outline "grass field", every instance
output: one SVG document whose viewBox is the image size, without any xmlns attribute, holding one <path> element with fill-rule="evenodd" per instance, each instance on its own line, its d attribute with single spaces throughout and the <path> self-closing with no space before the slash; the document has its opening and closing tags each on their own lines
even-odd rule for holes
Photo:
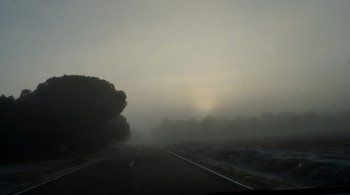
<svg viewBox="0 0 350 195">
<path fill-rule="evenodd" d="M 221 165 L 244 171 L 253 175 L 283 183 L 285 186 L 292 187 L 329 186 L 350 185 L 350 139 L 346 136 L 311 136 L 301 138 L 294 137 L 284 138 L 240 140 L 234 140 L 203 142 L 196 142 L 174 145 L 170 148 L 177 151 L 194 156 L 212 163 Z"/>
</svg>

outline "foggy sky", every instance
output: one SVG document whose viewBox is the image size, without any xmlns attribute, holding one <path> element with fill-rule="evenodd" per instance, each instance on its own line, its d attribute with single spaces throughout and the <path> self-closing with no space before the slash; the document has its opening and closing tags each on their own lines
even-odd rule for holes
<svg viewBox="0 0 350 195">
<path fill-rule="evenodd" d="M 19 96 L 22 89 L 35 89 L 38 84 L 53 76 L 61 76 L 65 74 L 81 74 L 98 77 L 114 83 L 117 89 L 126 91 L 128 105 L 123 113 L 134 129 L 149 129 L 163 117 L 184 119 L 195 117 L 200 118 L 209 115 L 220 117 L 233 117 L 237 115 L 258 115 L 262 112 L 301 112 L 310 110 L 327 111 L 350 109 L 350 1 L 324 1 L 320 0 L 308 1 L 229 1 L 164 1 L 160 0 L 140 1 L 128 1 L 108 0 L 104 1 L 86 0 L 41 1 L 37 0 L 14 0 L 12 1 L 0 1 L 0 94 Z"/>
</svg>

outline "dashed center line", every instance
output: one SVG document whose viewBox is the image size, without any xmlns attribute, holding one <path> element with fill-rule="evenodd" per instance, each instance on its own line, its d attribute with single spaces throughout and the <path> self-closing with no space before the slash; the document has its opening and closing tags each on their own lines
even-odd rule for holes
<svg viewBox="0 0 350 195">
<path fill-rule="evenodd" d="M 134 163 L 134 161 L 133 161 L 129 164 L 130 168 Z"/>
</svg>

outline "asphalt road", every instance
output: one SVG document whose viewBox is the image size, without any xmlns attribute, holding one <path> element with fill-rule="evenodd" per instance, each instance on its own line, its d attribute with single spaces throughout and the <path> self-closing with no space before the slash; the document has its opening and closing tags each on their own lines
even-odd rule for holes
<svg viewBox="0 0 350 195">
<path fill-rule="evenodd" d="M 223 192 L 242 191 L 246 189 L 229 181 L 170 154 L 158 148 L 123 148 L 119 153 L 105 160 L 45 184 L 23 193 L 23 195 L 32 194 L 48 194 L 52 195 L 57 194 L 95 194 L 99 195 L 106 194 L 203 194 L 214 192 Z"/>
</svg>

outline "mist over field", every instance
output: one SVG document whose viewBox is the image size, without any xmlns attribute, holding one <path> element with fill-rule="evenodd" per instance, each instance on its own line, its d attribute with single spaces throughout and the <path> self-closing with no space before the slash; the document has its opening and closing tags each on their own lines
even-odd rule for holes
<svg viewBox="0 0 350 195">
<path fill-rule="evenodd" d="M 350 122 L 350 111 L 327 112 L 321 113 L 310 111 L 309 112 L 299 113 L 286 112 L 277 114 L 271 113 L 262 113 L 259 117 L 249 116 L 237 116 L 233 118 L 217 118 L 210 116 L 199 119 L 193 117 L 186 120 L 176 120 L 168 118 L 163 118 L 152 130 L 143 132 L 133 129 L 133 135 L 129 143 L 134 144 L 140 143 L 157 144 L 163 145 L 197 141 L 202 142 L 217 143 L 230 141 L 233 143 L 237 142 L 242 143 L 245 139 L 248 143 L 255 139 L 258 142 L 264 140 L 285 140 L 298 138 L 303 139 L 308 138 L 312 139 L 317 138 L 325 138 L 334 139 L 335 143 L 338 138 L 350 139 L 350 134 L 349 130 Z"/>
<path fill-rule="evenodd" d="M 112 163 L 128 164 L 129 169 L 117 167 L 121 171 L 130 170 L 140 162 L 162 158 L 172 170 L 178 170 L 158 147 L 166 148 L 200 163 L 231 173 L 243 172 L 250 177 L 262 181 L 276 181 L 278 187 L 350 185 L 350 52 L 350 1 L 338 0 L 278 1 L 274 0 L 186 0 L 181 1 L 143 0 L 128 1 L 118 0 L 78 0 L 72 1 L 12 0 L 0 2 L 0 164 L 10 164 L 66 158 L 63 167 L 85 163 L 91 156 L 110 159 Z M 157 160 L 144 166 L 153 173 L 157 170 Z M 13 181 L 18 181 L 19 171 L 16 176 Z M 209 178 L 208 183 L 217 182 Z"/>
<path fill-rule="evenodd" d="M 283 112 L 300 113 L 314 111 L 319 113 L 349 110 L 350 82 L 349 78 L 350 22 L 348 18 L 349 1 L 330 1 L 317 0 L 305 1 L 276 1 L 272 0 L 258 1 L 184 1 L 176 2 L 152 0 L 148 1 L 99 1 L 87 0 L 44 3 L 38 0 L 31 1 L 1 1 L 0 6 L 0 24 L 2 28 L 0 35 L 0 95 L 19 97 L 22 89 L 34 90 L 38 84 L 53 76 L 74 75 L 94 76 L 109 81 L 128 95 L 128 106 L 123 113 L 134 129 L 141 131 L 152 130 L 163 117 L 175 120 L 187 120 L 194 117 L 200 120 L 208 116 L 233 119 L 237 116 L 247 116 L 258 117 L 265 112 L 270 112 L 276 115 Z"/>
</svg>

